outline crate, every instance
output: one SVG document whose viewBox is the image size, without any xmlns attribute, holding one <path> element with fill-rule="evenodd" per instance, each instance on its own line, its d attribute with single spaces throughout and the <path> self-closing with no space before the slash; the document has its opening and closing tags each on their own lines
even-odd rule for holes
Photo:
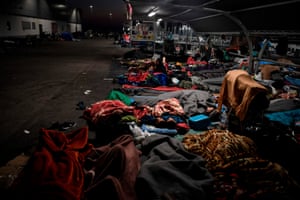
<svg viewBox="0 0 300 200">
<path fill-rule="evenodd" d="M 210 126 L 211 122 L 209 117 L 208 116 L 203 114 L 198 114 L 200 115 L 196 115 L 188 118 L 190 119 L 188 120 L 190 128 L 194 130 L 207 130 L 207 127 Z"/>
</svg>

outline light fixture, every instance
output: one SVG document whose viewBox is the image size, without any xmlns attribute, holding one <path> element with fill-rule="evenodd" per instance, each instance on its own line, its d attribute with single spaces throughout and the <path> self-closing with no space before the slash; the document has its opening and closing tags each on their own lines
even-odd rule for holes
<svg viewBox="0 0 300 200">
<path fill-rule="evenodd" d="M 155 11 L 151 11 L 148 15 L 148 17 L 151 17 L 155 15 L 157 13 Z"/>
<path fill-rule="evenodd" d="M 66 5 L 62 4 L 53 4 L 53 7 L 61 9 L 64 8 L 66 8 Z"/>
<path fill-rule="evenodd" d="M 157 19 L 156 24 L 159 25 L 162 20 L 162 18 L 158 18 L 160 19 Z"/>
<path fill-rule="evenodd" d="M 152 17 L 157 14 L 158 10 L 158 7 L 155 7 L 152 9 L 151 10 L 148 14 L 148 17 Z"/>
</svg>

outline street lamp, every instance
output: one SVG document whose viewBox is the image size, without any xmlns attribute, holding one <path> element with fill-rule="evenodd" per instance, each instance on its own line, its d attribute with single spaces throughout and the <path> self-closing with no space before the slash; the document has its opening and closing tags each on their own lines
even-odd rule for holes
<svg viewBox="0 0 300 200">
<path fill-rule="evenodd" d="M 78 11 L 75 7 L 75 24 L 76 22 L 75 31 L 77 34 L 78 30 Z"/>
<path fill-rule="evenodd" d="M 92 15 L 94 6 L 93 5 L 89 5 L 89 19 L 90 17 L 89 22 L 90 26 L 93 26 L 92 25 Z M 92 27 L 90 27 L 90 28 L 91 28 Z"/>
<path fill-rule="evenodd" d="M 90 17 L 92 16 L 94 6 L 92 4 L 91 6 L 90 4 L 89 9 L 90 13 L 89 11 Z"/>
</svg>

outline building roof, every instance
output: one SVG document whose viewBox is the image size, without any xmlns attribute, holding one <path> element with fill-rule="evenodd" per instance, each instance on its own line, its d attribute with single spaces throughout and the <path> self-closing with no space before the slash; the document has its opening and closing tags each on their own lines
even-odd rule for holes
<svg viewBox="0 0 300 200">
<path fill-rule="evenodd" d="M 300 33 L 300 25 L 298 21 L 299 15 L 300 0 L 130 0 L 133 10 L 133 19 L 151 20 L 147 14 L 153 10 L 156 12 L 155 19 L 161 18 L 166 21 L 190 25 L 195 32 L 212 32 L 216 33 L 248 31 L 252 33 L 260 32 L 275 33 Z"/>
</svg>

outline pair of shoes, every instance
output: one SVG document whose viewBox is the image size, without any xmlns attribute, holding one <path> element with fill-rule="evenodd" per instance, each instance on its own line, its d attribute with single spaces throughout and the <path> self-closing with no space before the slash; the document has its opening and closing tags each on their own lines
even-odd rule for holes
<svg viewBox="0 0 300 200">
<path fill-rule="evenodd" d="M 65 131 L 78 125 L 75 123 L 77 122 L 67 121 L 65 122 L 60 125 L 60 129 L 59 130 Z"/>
<path fill-rule="evenodd" d="M 51 130 L 56 130 L 65 131 L 78 125 L 77 124 L 76 122 L 69 121 L 65 121 L 67 122 L 64 122 L 61 124 L 58 122 L 53 123 L 48 129 Z"/>
</svg>

